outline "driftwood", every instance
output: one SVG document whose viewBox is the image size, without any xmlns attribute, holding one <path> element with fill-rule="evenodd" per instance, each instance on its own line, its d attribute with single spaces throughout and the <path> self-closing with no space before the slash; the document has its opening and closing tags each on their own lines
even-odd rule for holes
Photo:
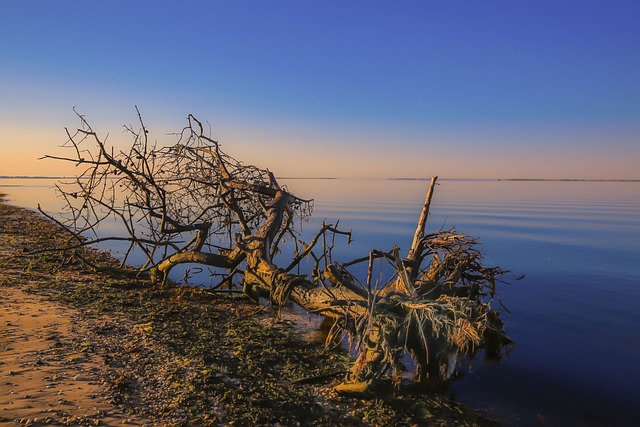
<svg viewBox="0 0 640 427">
<path fill-rule="evenodd" d="M 129 246 L 122 259 L 122 268 L 126 265 L 132 253 L 143 254 L 145 260 L 138 270 L 156 284 L 166 284 L 170 270 L 179 264 L 194 263 L 213 268 L 220 279 L 214 286 L 241 286 L 243 292 L 257 301 L 265 295 L 277 311 L 288 301 L 293 301 L 308 311 L 335 319 L 326 345 L 338 343 L 348 336 L 357 357 L 339 391 L 364 391 L 375 380 L 391 377 L 396 385 L 400 384 L 408 353 L 415 364 L 417 381 L 438 386 L 448 381 L 461 361 L 483 349 L 492 357 L 499 357 L 510 344 L 499 313 L 491 307 L 497 278 L 502 272 L 499 268 L 482 266 L 476 240 L 453 229 L 431 233 L 425 231 L 436 178 L 431 181 L 410 247 L 404 259 L 396 245 L 389 251 L 373 250 L 366 256 L 340 263 L 333 260 L 332 251 L 338 237 L 350 241 L 352 232 L 339 229 L 337 224 L 324 224 L 307 244 L 301 240 L 299 225 L 311 215 L 312 202 L 291 194 L 270 171 L 241 163 L 223 152 L 219 143 L 206 134 L 202 123 L 190 114 L 176 144 L 161 148 L 149 142 L 149 133 L 138 112 L 139 127 L 125 126 L 133 141 L 130 150 L 117 152 L 106 144 L 79 113 L 82 127 L 72 134 L 67 130 L 69 140 L 62 146 L 72 155 L 44 157 L 74 164 L 82 170 L 73 180 L 58 185 L 57 190 L 66 203 L 65 211 L 56 217 L 46 215 L 66 228 L 71 234 L 65 251 L 108 241 L 125 241 Z M 375 261 L 387 263 L 391 272 L 387 282 L 372 284 L 371 270 Z M 295 252 L 284 268 L 276 264 L 277 255 L 284 244 L 295 246 Z M 367 263 L 368 277 L 360 279 L 348 270 L 360 263 Z M 124 234 L 104 234 L 101 227 L 114 219 Z M 308 274 L 294 274 L 306 260 L 312 260 Z"/>
</svg>

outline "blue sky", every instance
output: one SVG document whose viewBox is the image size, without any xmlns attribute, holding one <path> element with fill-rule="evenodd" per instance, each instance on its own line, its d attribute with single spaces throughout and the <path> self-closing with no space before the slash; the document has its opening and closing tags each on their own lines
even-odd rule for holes
<svg viewBox="0 0 640 427">
<path fill-rule="evenodd" d="M 78 126 L 72 110 L 74 106 L 117 146 L 127 143 L 121 125 L 135 122 L 134 104 L 140 108 L 153 135 L 161 144 L 172 141 L 166 134 L 180 129 L 188 112 L 210 122 L 215 136 L 231 155 L 286 176 L 428 177 L 435 174 L 450 178 L 563 178 L 640 179 L 640 2 L 632 1 L 559 0 L 555 1 L 408 1 L 404 2 L 272 1 L 6 1 L 0 3 L 0 175 L 66 173 L 68 166 L 35 159 L 45 153 L 54 154 L 65 136 L 64 127 Z"/>
</svg>

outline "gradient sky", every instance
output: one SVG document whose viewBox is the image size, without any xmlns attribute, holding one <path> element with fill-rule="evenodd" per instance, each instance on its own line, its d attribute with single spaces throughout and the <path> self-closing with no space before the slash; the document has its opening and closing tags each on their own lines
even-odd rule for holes
<svg viewBox="0 0 640 427">
<path fill-rule="evenodd" d="M 62 154 L 57 146 L 65 141 L 64 127 L 76 128 L 79 123 L 72 110 L 74 106 L 117 147 L 127 142 L 121 125 L 137 122 L 134 106 L 138 105 L 153 136 L 161 145 L 173 140 L 165 134 L 182 129 L 188 112 L 211 124 L 214 136 L 229 154 L 246 162 L 271 169 L 279 176 L 343 177 L 547 178 L 640 179 L 640 1 L 634 0 L 384 1 L 50 1 L 4 0 L 0 3 L 0 175 L 74 174 L 74 167 L 48 160 L 36 161 L 42 154 Z"/>
</svg>

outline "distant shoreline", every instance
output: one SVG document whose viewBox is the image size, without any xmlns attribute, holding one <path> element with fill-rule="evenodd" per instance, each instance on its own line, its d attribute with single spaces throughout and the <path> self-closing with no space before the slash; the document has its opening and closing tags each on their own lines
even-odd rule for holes
<svg viewBox="0 0 640 427">
<path fill-rule="evenodd" d="M 528 182 L 640 182 L 640 179 L 555 179 L 533 178 L 484 178 L 486 179 L 478 178 L 439 178 L 440 181 L 505 181 Z M 408 181 L 428 181 L 432 178 L 388 178 L 389 180 Z"/>
<path fill-rule="evenodd" d="M 71 179 L 75 177 L 69 176 L 0 176 L 0 179 Z"/>
<path fill-rule="evenodd" d="M 556 179 L 534 178 L 439 178 L 440 181 L 502 181 L 525 182 L 640 182 L 640 179 L 582 179 L 574 178 Z M 397 181 L 430 181 L 432 177 L 426 178 L 398 177 L 382 178 L 352 178 L 330 177 L 279 177 L 279 179 L 288 180 L 330 180 L 353 179 L 367 179 L 376 180 L 374 179 Z M 0 176 L 0 179 L 73 179 L 76 177 L 68 176 Z"/>
</svg>

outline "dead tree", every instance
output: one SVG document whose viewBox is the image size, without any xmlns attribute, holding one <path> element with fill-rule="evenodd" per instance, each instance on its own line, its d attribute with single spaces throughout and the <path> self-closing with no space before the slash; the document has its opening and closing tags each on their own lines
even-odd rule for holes
<svg viewBox="0 0 640 427">
<path fill-rule="evenodd" d="M 190 114 L 174 145 L 162 147 L 150 142 L 148 131 L 138 111 L 139 126 L 124 126 L 133 141 L 128 151 L 116 151 L 105 143 L 80 114 L 81 128 L 73 133 L 67 130 L 68 140 L 63 146 L 70 155 L 44 157 L 74 164 L 82 170 L 72 181 L 58 184 L 57 190 L 66 203 L 65 211 L 55 218 L 40 211 L 70 231 L 69 243 L 59 250 L 68 251 L 112 240 L 127 242 L 128 248 L 121 259 L 124 268 L 133 252 L 144 255 L 144 262 L 137 268 L 138 274 L 148 274 L 151 282 L 166 285 L 171 268 L 184 263 L 194 263 L 222 270 L 218 285 L 239 283 L 246 294 L 257 300 L 262 294 L 277 309 L 290 300 L 308 311 L 335 319 L 327 340 L 327 346 L 349 336 L 358 356 L 344 382 L 337 388 L 345 392 L 365 390 L 374 380 L 391 377 L 398 386 L 404 369 L 403 355 L 410 354 L 414 362 L 418 381 L 436 386 L 448 381 L 461 361 L 484 349 L 489 356 L 500 357 L 511 344 L 499 314 L 491 305 L 495 297 L 495 284 L 502 271 L 496 267 L 483 267 L 475 239 L 454 230 L 426 233 L 425 228 L 436 179 L 432 179 L 410 248 L 403 259 L 397 246 L 388 251 L 371 250 L 369 254 L 348 262 L 334 262 L 331 252 L 336 237 L 344 236 L 350 242 L 352 232 L 340 230 L 335 224 L 324 224 L 308 243 L 302 242 L 299 225 L 311 215 L 312 202 L 291 194 L 270 171 L 241 163 L 222 151 L 219 143 L 206 134 L 203 124 Z M 391 273 L 385 282 L 372 283 L 371 272 L 374 261 L 388 264 Z M 285 244 L 295 247 L 293 258 L 284 265 L 276 265 L 275 256 Z M 367 264 L 368 277 L 358 277 L 350 272 L 359 263 Z M 104 226 L 112 220 L 118 223 L 121 234 L 104 232 Z M 304 259 L 313 263 L 308 274 L 294 273 Z"/>
</svg>

